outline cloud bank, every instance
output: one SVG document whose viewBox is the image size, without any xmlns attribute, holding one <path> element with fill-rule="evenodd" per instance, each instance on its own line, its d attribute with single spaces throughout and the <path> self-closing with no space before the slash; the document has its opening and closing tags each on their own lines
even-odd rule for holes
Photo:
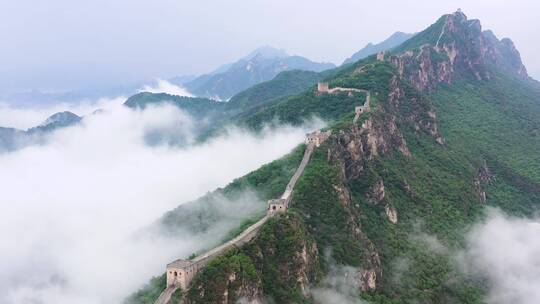
<svg viewBox="0 0 540 304">
<path fill-rule="evenodd" d="M 166 80 L 161 79 L 157 79 L 155 85 L 146 85 L 138 91 L 141 92 L 162 93 L 166 93 L 172 95 L 184 96 L 191 97 L 195 97 L 184 88 L 180 86 L 173 84 Z"/>
<path fill-rule="evenodd" d="M 192 200 L 285 154 L 302 141 L 308 129 L 285 127 L 267 130 L 257 136 L 237 128 L 204 144 L 181 149 L 162 144 L 151 147 L 145 144 L 145 133 L 157 130 L 190 136 L 194 124 L 187 115 L 170 106 L 150 108 L 144 111 L 130 110 L 112 101 L 103 112 L 86 117 L 80 125 L 55 131 L 44 145 L 26 147 L 18 151 L 0 155 L 0 209 L 0 299 L 0 303 L 55 303 L 120 303 L 123 298 L 146 282 L 152 276 L 162 273 L 165 264 L 174 258 L 189 255 L 217 240 L 195 238 L 185 235 L 177 235 L 172 239 L 156 235 L 140 234 L 141 229 L 150 225 L 166 211 L 175 207 L 181 202 Z"/>
<path fill-rule="evenodd" d="M 490 285 L 487 301 L 494 304 L 512 303 L 519 304 L 536 304 L 540 298 L 540 218 L 528 219 L 510 217 L 499 211 L 491 210 L 487 219 L 483 222 L 476 225 L 468 237 L 469 249 L 461 257 L 461 265 L 465 266 L 466 270 L 487 279 Z"/>
<path fill-rule="evenodd" d="M 320 287 L 311 290 L 311 294 L 315 303 L 320 304 L 334 303 L 335 304 L 366 304 L 366 302 L 360 299 L 360 292 L 358 286 L 358 269 L 348 266 L 338 265 L 332 264 L 328 275 L 324 279 Z"/>
<path fill-rule="evenodd" d="M 26 108 L 16 107 L 9 104 L 0 102 L 0 127 L 14 128 L 24 130 L 34 127 L 42 123 L 50 116 L 55 113 L 65 111 L 69 111 L 81 116 L 88 115 L 99 109 L 109 109 L 113 107 L 116 107 L 125 102 L 126 98 L 124 97 L 119 97 L 115 98 L 102 98 L 95 101 L 88 100 L 79 102 L 55 104 L 55 105 L 43 107 Z"/>
</svg>

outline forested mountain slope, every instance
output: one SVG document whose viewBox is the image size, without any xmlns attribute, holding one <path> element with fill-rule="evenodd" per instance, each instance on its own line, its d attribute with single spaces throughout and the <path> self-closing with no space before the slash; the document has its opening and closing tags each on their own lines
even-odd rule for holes
<svg viewBox="0 0 540 304">
<path fill-rule="evenodd" d="M 479 20 L 469 20 L 461 11 L 441 17 L 436 23 L 379 60 L 372 56 L 338 71 L 327 78 L 331 88 L 336 86 L 368 90 L 372 95 L 371 109 L 353 124 L 354 109 L 365 96 L 344 94 L 319 94 L 314 87 L 300 94 L 283 98 L 269 104 L 257 106 L 233 117 L 236 121 L 255 128 L 271 120 L 296 124 L 309 117 L 318 116 L 328 120 L 333 134 L 314 153 L 294 191 L 290 211 L 267 222 L 255 240 L 216 259 L 197 275 L 189 289 L 177 295 L 174 301 L 189 303 L 234 303 L 241 299 L 257 303 L 272 301 L 276 303 L 313 303 L 317 298 L 316 290 L 329 289 L 345 292 L 333 283 L 346 281 L 348 295 L 374 303 L 483 303 L 487 287 L 486 282 L 457 268 L 452 255 L 464 247 L 467 228 L 483 216 L 487 206 L 496 206 L 511 214 L 530 215 L 540 207 L 540 85 L 528 77 L 517 50 L 509 39 L 498 40 L 491 32 L 482 32 Z M 241 179 L 241 184 L 258 190 L 263 185 L 283 186 L 284 174 L 277 174 L 266 166 Z M 130 299 L 131 303 L 152 303 L 155 291 L 165 289 L 164 279 L 158 279 Z M 187 203 L 163 218 L 164 227 L 177 227 L 192 210 Z M 276 168 L 279 163 L 289 175 L 298 160 L 298 151 L 269 166 Z M 194 228 L 209 222 L 205 211 L 198 211 Z M 260 192 L 262 199 L 267 199 L 268 189 Z M 238 181 L 225 188 L 233 189 Z"/>
</svg>

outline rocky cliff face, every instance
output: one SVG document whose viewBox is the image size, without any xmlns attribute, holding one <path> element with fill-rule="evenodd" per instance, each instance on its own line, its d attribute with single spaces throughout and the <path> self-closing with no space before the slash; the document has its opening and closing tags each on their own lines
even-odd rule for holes
<svg viewBox="0 0 540 304">
<path fill-rule="evenodd" d="M 231 303 L 263 303 L 266 298 L 270 297 L 279 303 L 291 303 L 290 294 L 296 294 L 298 299 L 308 295 L 309 286 L 319 279 L 321 263 L 318 246 L 311 236 L 307 234 L 300 218 L 294 215 L 284 215 L 272 219 L 265 225 L 256 239 L 238 249 L 233 250 L 224 256 L 217 258 L 210 263 L 193 282 L 191 287 L 184 299 L 184 303 Z"/>
<path fill-rule="evenodd" d="M 361 259 L 361 264 L 357 267 L 357 271 L 354 282 L 357 288 L 364 292 L 373 291 L 382 286 L 382 268 L 378 250 L 374 244 L 366 235 L 362 230 L 360 223 L 360 219 L 362 212 L 354 202 L 347 184 L 348 184 L 347 172 L 352 169 L 356 172 L 361 172 L 363 168 L 363 161 L 350 161 L 354 153 L 357 158 L 362 152 L 362 150 L 357 150 L 348 144 L 342 145 L 339 139 L 331 146 L 329 152 L 329 163 L 339 168 L 340 173 L 338 181 L 334 186 L 338 196 L 338 201 L 343 209 L 344 215 L 350 236 L 360 244 L 363 250 L 357 253 Z M 384 185 L 381 179 L 372 184 L 369 190 L 365 194 L 367 199 L 376 204 L 383 202 L 384 198 Z M 360 142 L 368 140 L 365 137 L 352 135 L 349 139 Z"/>
<path fill-rule="evenodd" d="M 390 62 L 398 69 L 400 76 L 405 78 L 419 90 L 432 90 L 437 83 L 451 83 L 457 73 L 465 73 L 474 75 L 477 80 L 487 80 L 493 76 L 489 67 L 494 66 L 500 70 L 519 78 L 528 79 L 527 71 L 523 64 L 519 53 L 510 39 L 506 38 L 500 40 L 490 31 L 483 31 L 479 20 L 473 19 L 469 21 L 463 12 L 458 12 L 441 17 L 438 22 L 412 39 L 411 46 L 415 47 L 404 52 L 395 54 L 390 58 Z M 415 40 L 419 45 L 414 45 Z"/>
</svg>

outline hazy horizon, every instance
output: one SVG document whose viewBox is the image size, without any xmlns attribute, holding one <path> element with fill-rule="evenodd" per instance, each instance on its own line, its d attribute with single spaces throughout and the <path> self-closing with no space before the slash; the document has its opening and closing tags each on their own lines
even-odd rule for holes
<svg viewBox="0 0 540 304">
<path fill-rule="evenodd" d="M 140 84 L 154 79 L 208 72 L 225 63 L 234 61 L 260 46 L 267 45 L 286 50 L 290 54 L 305 56 L 311 60 L 338 64 L 370 42 L 378 43 L 397 31 L 412 33 L 421 31 L 442 15 L 460 8 L 471 18 L 480 19 L 484 29 L 492 29 L 499 38 L 508 37 L 514 41 L 531 76 L 540 80 L 540 59 L 534 57 L 540 50 L 539 43 L 533 39 L 536 29 L 540 27 L 540 21 L 536 16 L 540 3 L 528 0 L 515 1 L 511 8 L 521 14 L 510 14 L 506 1 L 455 1 L 451 3 L 433 3 L 423 0 L 411 0 L 395 3 L 385 0 L 366 4 L 348 0 L 339 0 L 330 4 L 320 1 L 259 1 L 247 3 L 237 0 L 211 4 L 208 0 L 179 2 L 167 0 L 148 2 L 119 0 L 114 2 L 100 0 L 89 3 L 75 3 L 64 0 L 56 0 L 40 3 L 23 0 L 5 3 L 0 15 L 5 25 L 0 30 L 0 38 L 5 42 L 0 52 L 0 92 L 40 90 L 51 91 L 74 90 L 96 90 Z"/>
</svg>

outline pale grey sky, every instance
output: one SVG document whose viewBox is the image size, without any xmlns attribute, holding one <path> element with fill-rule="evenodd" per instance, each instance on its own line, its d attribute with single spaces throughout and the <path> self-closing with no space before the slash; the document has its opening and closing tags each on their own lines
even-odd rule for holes
<svg viewBox="0 0 540 304">
<path fill-rule="evenodd" d="M 540 80 L 540 43 L 538 30 L 540 26 L 540 0 L 467 0 L 445 1 L 421 0 L 380 0 L 374 1 L 352 0 L 226 0 L 96 0 L 90 1 L 56 0 L 41 1 L 29 0 L 0 0 L 0 42 L 0 91 L 10 89 L 47 89 L 51 90 L 116 86 L 161 77 L 206 72 L 225 62 L 233 61 L 261 45 L 270 45 L 319 61 L 329 61 L 338 64 L 369 42 L 378 42 L 396 31 L 413 32 L 419 31 L 431 24 L 441 15 L 462 8 L 469 18 L 480 18 L 485 29 L 492 29 L 500 37 L 510 37 L 518 48 L 531 75 Z"/>
</svg>

